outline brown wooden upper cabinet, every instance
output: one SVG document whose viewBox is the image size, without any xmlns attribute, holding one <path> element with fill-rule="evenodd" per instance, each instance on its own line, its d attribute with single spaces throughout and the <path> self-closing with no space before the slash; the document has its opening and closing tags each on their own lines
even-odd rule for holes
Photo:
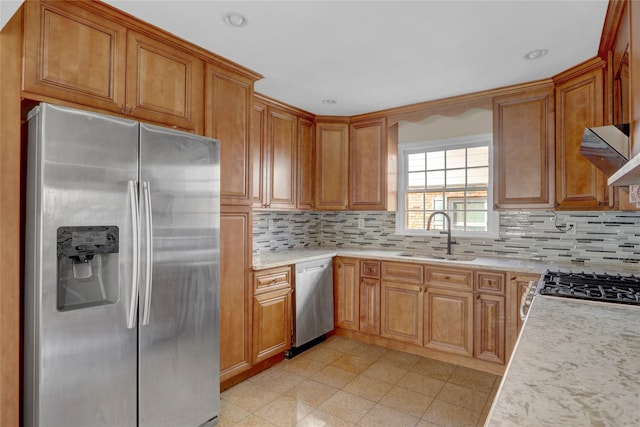
<svg viewBox="0 0 640 427">
<path fill-rule="evenodd" d="M 603 125 L 603 75 L 605 63 L 600 59 L 596 58 L 555 77 L 556 87 L 555 92 L 556 114 L 556 196 L 558 209 L 603 209 L 608 207 L 608 188 L 604 174 L 579 153 L 582 137 L 585 127 L 599 126 Z"/>
<path fill-rule="evenodd" d="M 316 163 L 315 210 L 344 210 L 348 208 L 349 131 L 348 118 L 343 121 L 326 121 L 316 120 Z"/>
<path fill-rule="evenodd" d="M 254 100 L 251 124 L 251 152 L 253 175 L 253 208 L 298 209 L 310 209 L 313 205 L 313 173 L 314 149 L 314 123 L 309 119 L 302 116 L 295 110 L 286 108 L 261 95 L 256 95 Z"/>
<path fill-rule="evenodd" d="M 298 127 L 298 152 L 297 189 L 297 200 L 296 205 L 298 209 L 305 210 L 309 210 L 314 208 L 315 196 L 315 125 L 313 121 L 299 116 L 297 121 Z"/>
<path fill-rule="evenodd" d="M 165 39 L 151 37 L 126 28 L 115 19 L 107 14 L 103 14 L 90 2 L 26 1 L 25 14 L 25 56 L 23 89 L 28 97 L 38 100 L 48 97 L 103 110 L 115 112 L 158 123 L 202 133 L 202 101 L 203 61 L 190 54 L 189 50 L 178 48 L 179 41 L 174 41 L 175 45 L 169 45 Z"/>
<path fill-rule="evenodd" d="M 125 86 L 127 30 L 123 25 L 107 17 L 92 13 L 72 2 L 52 2 L 29 1 L 25 3 L 24 26 L 24 40 L 25 48 L 23 90 L 30 93 L 50 97 L 114 112 L 121 112 L 125 107 Z"/>
<path fill-rule="evenodd" d="M 386 118 L 351 122 L 349 140 L 349 210 L 395 210 L 396 205 L 397 179 L 396 167 L 397 157 L 397 126 L 392 128 L 388 133 Z"/>
<path fill-rule="evenodd" d="M 497 209 L 524 208 L 553 208 L 555 192 L 555 156 L 553 87 L 551 81 L 543 87 L 525 91 L 514 95 L 496 97 L 493 102 L 494 154 L 494 202 Z"/>
<path fill-rule="evenodd" d="M 221 67 L 207 64 L 205 87 L 206 94 L 205 103 L 205 135 L 220 140 L 221 194 L 221 203 L 227 205 L 251 205 L 250 187 L 251 171 L 249 140 L 249 126 L 253 95 L 253 80 L 228 71 Z"/>
</svg>

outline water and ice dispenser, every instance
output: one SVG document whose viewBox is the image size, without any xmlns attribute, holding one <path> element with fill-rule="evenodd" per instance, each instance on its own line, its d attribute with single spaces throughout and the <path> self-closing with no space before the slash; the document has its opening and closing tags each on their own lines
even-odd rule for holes
<svg viewBox="0 0 640 427">
<path fill-rule="evenodd" d="M 71 226 L 69 227 L 59 227 L 57 231 L 57 310 L 65 311 L 118 302 L 119 296 L 119 230 L 117 226 Z"/>
</svg>

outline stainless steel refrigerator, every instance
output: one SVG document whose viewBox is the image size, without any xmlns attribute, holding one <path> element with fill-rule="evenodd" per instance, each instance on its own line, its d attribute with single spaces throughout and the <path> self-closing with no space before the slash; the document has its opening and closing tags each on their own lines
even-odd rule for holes
<svg viewBox="0 0 640 427">
<path fill-rule="evenodd" d="M 69 427 L 188 426 L 209 426 L 218 423 L 219 406 L 219 142 L 199 136 L 115 117 L 41 103 L 29 115 L 26 235 L 25 240 L 25 332 L 23 418 L 25 426 Z"/>
</svg>

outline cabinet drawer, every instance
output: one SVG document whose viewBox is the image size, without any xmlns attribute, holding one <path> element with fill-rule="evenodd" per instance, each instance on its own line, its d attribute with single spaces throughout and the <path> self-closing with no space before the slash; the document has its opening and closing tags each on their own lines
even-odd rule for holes
<svg viewBox="0 0 640 427">
<path fill-rule="evenodd" d="M 281 267 L 255 272 L 254 275 L 253 286 L 254 294 L 259 294 L 265 292 L 272 291 L 277 289 L 286 288 L 291 286 L 291 268 L 287 266 L 288 267 Z"/>
<path fill-rule="evenodd" d="M 454 289 L 473 290 L 473 271 L 460 269 L 443 268 L 427 266 L 425 269 L 425 283 L 428 285 L 443 287 Z"/>
<path fill-rule="evenodd" d="M 484 292 L 488 292 L 498 294 L 504 294 L 505 290 L 505 273 L 489 272 L 476 271 L 475 276 L 476 290 Z"/>
<path fill-rule="evenodd" d="M 380 278 L 380 261 L 362 260 L 361 263 L 361 276 L 366 277 L 376 278 Z"/>
<path fill-rule="evenodd" d="M 423 267 L 420 265 L 404 263 L 383 262 L 381 275 L 383 280 L 390 280 L 403 283 L 411 283 L 422 284 L 424 279 Z"/>
</svg>

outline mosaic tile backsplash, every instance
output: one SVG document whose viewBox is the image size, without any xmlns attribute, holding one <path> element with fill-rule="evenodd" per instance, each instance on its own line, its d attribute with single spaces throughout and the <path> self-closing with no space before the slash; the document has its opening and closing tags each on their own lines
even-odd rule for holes
<svg viewBox="0 0 640 427">
<path fill-rule="evenodd" d="M 457 238 L 452 250 L 455 253 L 559 261 L 568 261 L 587 264 L 640 263 L 640 212 L 613 211 L 601 212 L 590 211 L 562 212 L 541 211 L 537 212 L 501 212 L 499 238 Z M 254 254 L 271 250 L 318 247 L 384 248 L 402 250 L 416 250 L 446 252 L 446 233 L 439 237 L 422 237 L 395 235 L 395 212 L 254 212 Z M 565 232 L 558 230 L 555 225 L 555 215 L 559 226 L 575 222 L 575 231 Z M 364 229 L 359 229 L 359 219 L 364 219 Z"/>
</svg>

